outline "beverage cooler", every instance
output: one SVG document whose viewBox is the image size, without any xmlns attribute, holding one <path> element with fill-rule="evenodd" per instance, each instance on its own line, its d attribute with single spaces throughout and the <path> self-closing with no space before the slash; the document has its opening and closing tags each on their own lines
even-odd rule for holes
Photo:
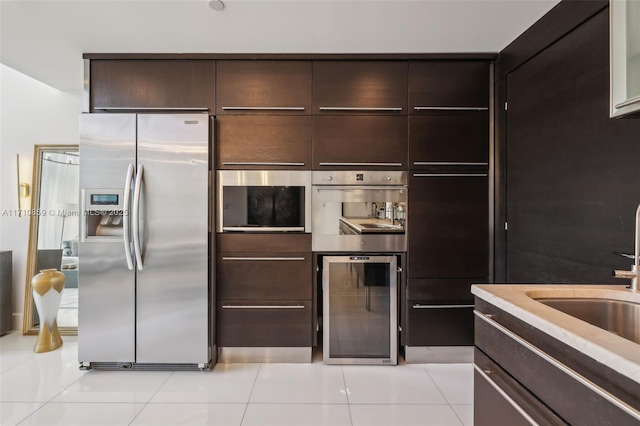
<svg viewBox="0 0 640 426">
<path fill-rule="evenodd" d="M 356 255 L 323 256 L 323 361 L 328 364 L 374 364 L 397 365 L 397 278 L 398 270 L 396 255 L 376 255 L 358 254 Z"/>
</svg>

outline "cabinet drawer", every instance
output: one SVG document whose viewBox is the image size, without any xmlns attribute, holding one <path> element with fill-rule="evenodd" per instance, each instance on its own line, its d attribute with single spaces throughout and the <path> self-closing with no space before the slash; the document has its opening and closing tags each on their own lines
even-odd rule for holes
<svg viewBox="0 0 640 426">
<path fill-rule="evenodd" d="M 212 114 L 215 109 L 215 61 L 211 60 L 91 60 L 91 112 L 101 108 L 208 108 Z"/>
<path fill-rule="evenodd" d="M 313 92 L 314 96 L 313 107 L 314 114 L 407 114 L 407 62 L 403 61 L 315 61 L 313 67 Z"/>
<path fill-rule="evenodd" d="M 480 61 L 410 61 L 409 66 L 409 114 L 417 114 L 434 111 L 430 108 L 469 108 L 473 109 L 489 107 L 489 89 L 490 85 L 489 68 L 489 63 Z"/>
<path fill-rule="evenodd" d="M 229 116 L 221 115 L 216 119 L 217 149 L 216 161 L 218 169 L 311 169 L 311 134 L 312 120 L 310 116 L 273 116 L 239 115 Z"/>
<path fill-rule="evenodd" d="M 311 115 L 312 84 L 312 61 L 221 60 L 217 63 L 217 85 L 218 101 L 217 114 L 302 114 Z"/>
<path fill-rule="evenodd" d="M 443 305 L 427 301 L 409 300 L 407 304 L 407 346 L 472 346 L 474 342 L 473 313 L 473 303 Z"/>
<path fill-rule="evenodd" d="M 254 301 L 220 300 L 217 305 L 217 346 L 228 347 L 301 347 L 312 346 L 312 309 L 310 300 L 276 301 Z"/>
<path fill-rule="evenodd" d="M 478 312 L 475 321 L 475 338 L 476 346 L 515 379 L 535 395 L 546 405 L 570 424 L 583 425 L 638 425 L 638 407 L 626 403 L 621 399 L 565 364 L 559 361 L 535 345 L 525 340 L 501 324 L 496 319 L 502 320 L 502 313 L 490 315 Z M 620 387 L 616 389 L 617 393 L 621 391 Z M 637 399 L 637 392 L 632 396 Z"/>
<path fill-rule="evenodd" d="M 470 290 L 471 284 L 478 284 L 487 283 L 487 277 L 477 278 L 451 279 L 407 279 L 407 298 L 413 300 L 429 301 L 432 303 L 438 303 L 447 304 L 451 303 L 458 304 L 468 304 L 473 305 L 474 298 Z"/>
<path fill-rule="evenodd" d="M 267 300 L 280 299 L 310 299 L 312 295 L 312 258 L 310 253 L 296 253 L 276 254 L 272 253 L 236 254 L 223 253 L 218 255 L 217 262 L 217 299 L 263 299 Z"/>
<path fill-rule="evenodd" d="M 258 252 L 281 253 L 288 253 L 307 252 L 311 251 L 311 234 L 263 233 L 223 233 L 216 236 L 216 250 L 220 253 L 224 252 L 229 253 L 254 253 Z"/>
<path fill-rule="evenodd" d="M 426 115 L 409 117 L 409 168 L 416 168 L 457 165 L 477 165 L 488 166 L 489 136 L 489 121 L 487 112 L 465 112 L 456 114 L 448 113 L 434 113 Z"/>
<path fill-rule="evenodd" d="M 365 115 L 367 116 L 314 116 L 313 141 L 313 169 L 359 169 L 375 168 L 389 170 L 399 170 L 406 169 L 408 142 L 408 125 L 406 117 L 378 116 Z"/>
<path fill-rule="evenodd" d="M 496 419 L 500 419 L 501 424 L 531 426 L 529 419 L 543 425 L 565 425 L 567 424 L 541 402 L 537 398 L 496 364 L 481 351 L 476 348 L 474 354 L 474 426 L 492 426 L 496 424 Z"/>
</svg>

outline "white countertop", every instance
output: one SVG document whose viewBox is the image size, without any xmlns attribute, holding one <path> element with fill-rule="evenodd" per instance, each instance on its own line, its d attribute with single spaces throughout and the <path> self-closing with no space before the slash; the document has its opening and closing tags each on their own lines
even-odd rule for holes
<svg viewBox="0 0 640 426">
<path fill-rule="evenodd" d="M 533 298 L 561 298 L 565 297 L 578 298 L 598 298 L 630 301 L 640 304 L 640 293 L 632 292 L 624 286 L 582 285 L 473 285 L 471 290 L 474 295 L 570 346 L 640 384 L 640 345 L 538 302 Z"/>
</svg>

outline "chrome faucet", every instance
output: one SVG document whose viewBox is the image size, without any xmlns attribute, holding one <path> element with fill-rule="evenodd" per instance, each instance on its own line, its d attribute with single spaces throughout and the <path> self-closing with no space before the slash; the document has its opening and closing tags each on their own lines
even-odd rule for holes
<svg viewBox="0 0 640 426">
<path fill-rule="evenodd" d="M 634 261 L 630 271 L 622 270 L 614 270 L 613 273 L 616 278 L 630 279 L 631 281 L 629 288 L 636 293 L 638 290 L 638 282 L 639 262 L 640 236 L 639 231 L 640 209 L 640 204 L 636 210 L 635 219 L 635 238 Z"/>
</svg>

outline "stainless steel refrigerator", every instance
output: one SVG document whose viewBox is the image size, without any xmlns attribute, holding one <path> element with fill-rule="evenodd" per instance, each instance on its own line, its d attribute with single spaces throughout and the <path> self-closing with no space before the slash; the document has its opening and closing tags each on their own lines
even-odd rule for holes
<svg viewBox="0 0 640 426">
<path fill-rule="evenodd" d="M 106 113 L 80 115 L 80 189 L 81 209 L 79 255 L 79 360 L 81 368 L 183 369 L 206 369 L 210 367 L 212 350 L 210 339 L 210 293 L 209 251 L 211 243 L 209 203 L 210 171 L 210 124 L 208 114 L 135 114 Z"/>
</svg>

